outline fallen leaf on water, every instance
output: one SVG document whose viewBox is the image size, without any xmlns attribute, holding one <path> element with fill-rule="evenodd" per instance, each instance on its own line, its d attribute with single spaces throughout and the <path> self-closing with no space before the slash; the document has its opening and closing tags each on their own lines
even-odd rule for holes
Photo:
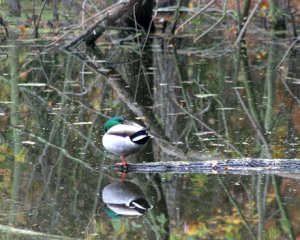
<svg viewBox="0 0 300 240">
<path fill-rule="evenodd" d="M 206 98 L 210 97 L 217 96 L 217 94 L 195 94 L 195 97 L 200 98 Z"/>
</svg>

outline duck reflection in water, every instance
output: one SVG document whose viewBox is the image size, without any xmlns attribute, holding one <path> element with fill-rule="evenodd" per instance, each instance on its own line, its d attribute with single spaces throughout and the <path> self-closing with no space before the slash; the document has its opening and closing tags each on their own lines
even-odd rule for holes
<svg viewBox="0 0 300 240">
<path fill-rule="evenodd" d="M 145 214 L 148 210 L 153 207 L 148 203 L 144 194 L 140 188 L 135 184 L 131 182 L 127 181 L 122 182 L 115 182 L 108 185 L 103 189 L 102 196 L 103 201 L 106 205 L 105 211 L 110 217 L 125 216 L 136 216 Z"/>
</svg>

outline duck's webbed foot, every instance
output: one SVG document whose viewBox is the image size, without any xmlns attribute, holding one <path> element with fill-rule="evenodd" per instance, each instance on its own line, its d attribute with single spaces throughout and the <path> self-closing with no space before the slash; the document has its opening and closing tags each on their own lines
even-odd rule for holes
<svg viewBox="0 0 300 240">
<path fill-rule="evenodd" d="M 121 163 L 117 163 L 117 165 L 120 165 L 121 169 L 120 168 L 121 172 L 120 170 L 121 176 L 121 181 L 122 183 L 125 179 L 127 172 L 127 167 L 128 163 L 126 161 L 125 156 L 121 155 L 120 158 L 122 162 Z"/>
<path fill-rule="evenodd" d="M 128 162 L 127 164 L 125 157 L 122 155 L 121 157 L 120 155 L 121 162 L 116 163 L 116 165 L 120 166 L 120 168 L 122 171 L 126 171 L 128 166 Z"/>
</svg>

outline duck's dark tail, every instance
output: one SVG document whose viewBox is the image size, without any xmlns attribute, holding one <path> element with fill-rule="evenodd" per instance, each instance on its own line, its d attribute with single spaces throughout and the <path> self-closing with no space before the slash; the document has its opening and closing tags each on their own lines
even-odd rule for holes
<svg viewBox="0 0 300 240">
<path fill-rule="evenodd" d="M 129 206 L 131 207 L 129 208 L 133 208 L 140 213 L 143 214 L 148 210 L 152 208 L 152 206 L 145 200 L 147 199 L 140 198 L 138 199 L 136 199 L 131 202 L 130 202 Z"/>
<path fill-rule="evenodd" d="M 146 130 L 147 129 L 143 129 L 135 133 L 130 136 L 131 141 L 137 144 L 143 145 L 144 144 L 148 141 L 151 137 Z"/>
</svg>

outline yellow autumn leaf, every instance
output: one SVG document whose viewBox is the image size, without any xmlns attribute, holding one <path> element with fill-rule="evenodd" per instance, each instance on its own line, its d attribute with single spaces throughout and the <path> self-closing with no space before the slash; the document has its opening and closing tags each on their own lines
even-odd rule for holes
<svg viewBox="0 0 300 240">
<path fill-rule="evenodd" d="M 6 161 L 4 160 L 6 159 L 5 155 L 2 155 L 1 153 L 0 158 L 0 162 Z"/>
<path fill-rule="evenodd" d="M 12 154 L 12 152 L 8 144 L 3 144 L 1 145 L 0 146 L 0 153 L 7 154 Z"/>
<path fill-rule="evenodd" d="M 200 231 L 204 228 L 206 228 L 206 225 L 204 223 L 200 222 L 193 222 L 195 223 L 191 223 L 187 225 L 186 226 L 185 233 L 190 236 L 197 235 L 199 231 Z"/>
<path fill-rule="evenodd" d="M 26 162 L 25 161 L 26 154 L 27 152 L 25 148 L 23 148 L 18 152 L 20 153 L 15 154 L 15 161 L 22 163 Z"/>
<path fill-rule="evenodd" d="M 232 218 L 230 222 L 231 224 L 238 225 L 242 223 L 241 219 L 237 217 L 233 218 Z"/>
</svg>

